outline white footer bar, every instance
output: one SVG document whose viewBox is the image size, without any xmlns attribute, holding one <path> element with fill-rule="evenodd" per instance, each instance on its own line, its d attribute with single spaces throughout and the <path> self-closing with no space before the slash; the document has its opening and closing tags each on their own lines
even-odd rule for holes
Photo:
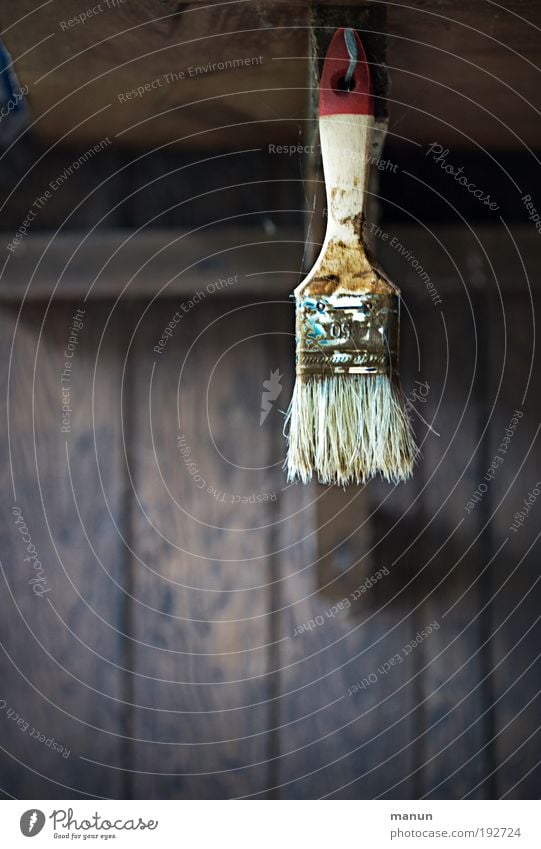
<svg viewBox="0 0 541 849">
<path fill-rule="evenodd" d="M 71 844 L 120 847 L 137 845 L 167 849 L 215 849 L 218 845 L 240 849 L 294 849 L 346 846 L 361 849 L 386 849 L 390 847 L 417 847 L 458 849 L 462 847 L 512 847 L 532 849 L 541 847 L 541 830 L 538 801 L 436 801 L 432 802 L 374 801 L 184 801 L 180 800 L 54 801 L 3 801 L 1 811 L 2 845 L 10 848 L 33 845 L 37 848 Z M 35 836 L 35 844 L 28 843 Z"/>
</svg>

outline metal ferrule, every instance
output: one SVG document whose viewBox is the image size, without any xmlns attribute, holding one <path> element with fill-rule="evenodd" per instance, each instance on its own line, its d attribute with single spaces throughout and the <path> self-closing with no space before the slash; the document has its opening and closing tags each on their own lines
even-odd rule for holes
<svg viewBox="0 0 541 849">
<path fill-rule="evenodd" d="M 376 375 L 389 375 L 398 373 L 399 321 L 400 297 L 395 294 L 370 293 L 342 293 L 323 297 L 304 296 L 296 301 L 296 331 L 297 351 L 296 372 L 297 376 L 321 376 L 345 374 Z"/>
</svg>

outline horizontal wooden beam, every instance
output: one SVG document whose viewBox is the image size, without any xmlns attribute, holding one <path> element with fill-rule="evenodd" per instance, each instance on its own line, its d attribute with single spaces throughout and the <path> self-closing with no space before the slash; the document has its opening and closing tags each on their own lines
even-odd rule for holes
<svg viewBox="0 0 541 849">
<path fill-rule="evenodd" d="M 7 262 L 0 280 L 0 299 L 7 301 L 20 300 L 23 296 L 31 300 L 54 299 L 113 298 L 121 295 L 125 298 L 171 297 L 193 294 L 200 291 L 221 296 L 239 297 L 261 293 L 262 298 L 269 298 L 278 286 L 283 295 L 286 280 L 291 289 L 299 281 L 304 245 L 301 229 L 269 235 L 261 228 L 221 228 L 200 227 L 195 233 L 177 233 L 171 230 L 150 230 L 137 233 L 122 230 L 96 231 L 90 236 L 72 232 L 56 237 L 51 234 L 27 235 L 13 253 L 7 250 Z"/>
<path fill-rule="evenodd" d="M 387 40 L 391 94 L 389 99 L 390 143 L 397 146 L 437 140 L 450 147 L 478 150 L 523 150 L 541 147 L 541 123 L 538 119 L 538 87 L 535 69 L 541 65 L 541 4 L 529 0 L 516 0 L 503 6 L 466 0 L 407 0 L 385 4 L 358 0 L 291 0 L 179 3 L 168 0 L 140 0 L 135 4 L 103 0 L 93 6 L 97 13 L 89 15 L 87 0 L 60 0 L 39 6 L 30 0 L 22 0 L 2 10 L 2 31 L 22 85 L 28 86 L 28 100 L 35 129 L 43 142 L 85 147 L 107 137 L 114 145 L 128 147 L 171 145 L 192 149 L 233 149 L 242 146 L 296 141 L 309 113 L 310 32 L 320 6 L 331 28 L 348 22 Z M 380 19 L 386 7 L 388 16 L 383 33 L 366 19 Z"/>
<path fill-rule="evenodd" d="M 278 230 L 271 235 L 256 227 L 212 229 L 207 227 L 191 233 L 176 233 L 170 230 L 133 232 L 129 231 L 95 231 L 91 236 L 72 232 L 54 238 L 52 234 L 27 235 L 13 252 L 4 249 L 6 260 L 0 280 L 0 301 L 6 303 L 27 300 L 74 300 L 116 298 L 189 297 L 202 292 L 202 297 L 274 299 L 288 297 L 301 278 L 305 243 L 300 229 Z M 504 227 L 480 226 L 471 230 L 450 226 L 425 228 L 407 225 L 385 225 L 369 234 L 386 273 L 402 288 L 404 298 L 438 308 L 437 299 L 468 295 L 473 291 L 527 293 L 540 287 L 537 271 L 540 238 L 534 227 L 520 226 L 508 232 Z"/>
</svg>

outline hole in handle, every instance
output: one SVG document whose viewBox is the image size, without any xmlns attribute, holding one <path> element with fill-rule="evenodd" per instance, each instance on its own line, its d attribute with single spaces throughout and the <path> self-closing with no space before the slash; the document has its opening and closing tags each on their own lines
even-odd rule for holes
<svg viewBox="0 0 541 849">
<path fill-rule="evenodd" d="M 333 91 L 337 94 L 346 94 L 352 92 L 356 87 L 356 81 L 354 77 L 350 78 L 349 83 L 346 78 L 343 74 L 339 74 L 332 80 L 332 85 Z"/>
</svg>

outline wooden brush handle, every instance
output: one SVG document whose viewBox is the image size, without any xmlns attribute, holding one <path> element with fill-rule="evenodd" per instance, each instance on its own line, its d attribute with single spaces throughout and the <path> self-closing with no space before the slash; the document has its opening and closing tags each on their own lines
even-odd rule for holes
<svg viewBox="0 0 541 849">
<path fill-rule="evenodd" d="M 320 118 L 320 135 L 327 199 L 327 238 L 349 242 L 360 237 L 365 193 L 367 187 L 373 118 L 365 115 L 333 115 Z"/>
<path fill-rule="evenodd" d="M 348 90 L 345 89 L 345 80 L 350 63 L 350 59 L 346 44 L 344 29 L 340 29 L 333 35 L 324 63 L 320 89 L 320 112 L 319 129 L 327 197 L 328 220 L 326 241 L 337 240 L 347 242 L 360 240 L 364 200 L 367 184 L 372 143 L 372 131 L 374 120 L 373 101 L 370 72 L 362 44 L 357 33 L 353 33 L 357 50 L 357 60 Z"/>
</svg>

